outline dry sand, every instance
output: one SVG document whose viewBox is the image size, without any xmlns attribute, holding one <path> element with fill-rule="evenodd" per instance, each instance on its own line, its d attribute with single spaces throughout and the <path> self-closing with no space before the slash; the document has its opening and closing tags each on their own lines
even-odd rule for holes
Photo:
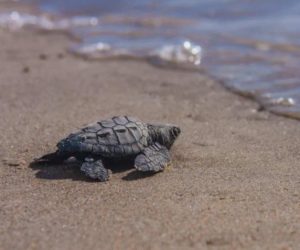
<svg viewBox="0 0 300 250">
<path fill-rule="evenodd" d="M 0 156 L 0 249 L 210 249 L 300 249 L 300 122 L 279 117 L 263 112 L 255 112 L 257 104 L 226 91 L 218 84 L 203 74 L 168 69 L 162 70 L 143 62 L 113 60 L 91 63 L 64 53 L 69 41 L 63 35 L 55 34 L 49 35 L 26 32 L 10 33 L 0 30 L 0 102 L 1 116 L 0 125 L 1 133 Z M 115 172 L 108 183 L 89 182 L 76 167 L 64 165 L 58 166 L 47 166 L 33 169 L 28 166 L 32 159 L 54 150 L 57 141 L 75 129 L 91 122 L 119 114 L 129 114 L 147 121 L 173 122 L 180 125 L 183 132 L 172 151 L 173 166 L 165 172 L 149 177 L 138 175 L 133 169 Z"/>
</svg>

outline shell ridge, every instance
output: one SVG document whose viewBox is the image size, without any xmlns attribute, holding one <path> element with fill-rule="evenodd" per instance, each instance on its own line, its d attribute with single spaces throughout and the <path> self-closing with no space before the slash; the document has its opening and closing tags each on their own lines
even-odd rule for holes
<svg viewBox="0 0 300 250">
<path fill-rule="evenodd" d="M 120 125 L 117 125 L 114 127 L 113 127 L 112 131 L 114 136 L 115 136 L 116 139 L 118 143 L 118 145 L 121 145 L 121 141 L 117 132 L 115 128 L 115 127 Z M 108 141 L 109 143 L 109 140 Z"/>
<path fill-rule="evenodd" d="M 136 137 L 135 133 L 131 130 L 132 129 L 127 127 L 127 129 L 128 131 L 135 140 L 136 143 L 138 140 Z"/>
</svg>

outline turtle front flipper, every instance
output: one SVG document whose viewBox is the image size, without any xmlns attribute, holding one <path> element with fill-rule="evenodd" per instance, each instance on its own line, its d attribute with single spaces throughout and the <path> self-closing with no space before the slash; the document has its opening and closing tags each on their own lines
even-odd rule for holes
<svg viewBox="0 0 300 250">
<path fill-rule="evenodd" d="M 110 177 L 110 170 L 106 169 L 103 164 L 102 160 L 100 159 L 96 161 L 92 158 L 85 158 L 85 160 L 81 167 L 81 171 L 83 171 L 84 172 L 86 176 L 90 177 L 90 178 L 98 180 L 102 182 L 108 181 Z"/>
<path fill-rule="evenodd" d="M 163 171 L 165 168 L 170 162 L 170 155 L 168 149 L 164 146 L 160 145 L 158 142 L 154 144 L 147 147 L 136 157 L 135 162 L 135 168 L 140 171 L 147 172 L 156 172 Z"/>
</svg>

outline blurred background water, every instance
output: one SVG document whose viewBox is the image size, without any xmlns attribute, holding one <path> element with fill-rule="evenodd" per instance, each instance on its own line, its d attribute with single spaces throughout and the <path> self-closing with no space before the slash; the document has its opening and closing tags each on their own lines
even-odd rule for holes
<svg viewBox="0 0 300 250">
<path fill-rule="evenodd" d="M 162 1 L 154 0 L 112 0 L 108 1 L 100 0 L 24 0 L 19 2 L 26 3 L 37 6 L 40 12 L 35 15 L 21 12 L 1 13 L 0 18 L 0 24 L 12 27 L 34 26 L 49 30 L 62 30 L 70 32 L 74 36 L 80 38 L 80 43 L 70 48 L 72 52 L 85 57 L 102 60 L 111 57 L 130 57 L 148 60 L 162 67 L 171 65 L 184 68 L 205 69 L 208 73 L 221 81 L 225 86 L 238 93 L 252 98 L 259 102 L 262 107 L 278 114 L 300 119 L 300 0 L 294 0 L 166 0 Z"/>
</svg>

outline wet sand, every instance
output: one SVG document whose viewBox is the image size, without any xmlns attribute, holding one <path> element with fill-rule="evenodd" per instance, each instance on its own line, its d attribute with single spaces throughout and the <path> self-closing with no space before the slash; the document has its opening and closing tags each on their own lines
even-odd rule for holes
<svg viewBox="0 0 300 250">
<path fill-rule="evenodd" d="M 69 43 L 65 36 L 57 34 L 46 35 L 27 32 L 10 33 L 0 29 L 1 48 L 0 53 L 0 108 L 1 112 L 0 177 L 0 249 L 205 249 L 299 249 L 300 243 L 300 154 L 300 122 L 257 111 L 257 104 L 228 92 L 204 74 L 156 68 L 144 62 L 114 60 L 97 62 L 84 61 L 64 52 Z M 117 114 L 126 114 L 139 117 L 145 121 L 171 122 L 180 125 L 183 132 L 172 151 L 173 164 L 169 170 L 152 176 L 139 175 L 133 169 L 116 171 L 108 183 L 91 182 L 82 175 L 76 166 L 68 165 L 29 167 L 30 161 L 53 150 L 57 141 L 71 132 L 88 123 Z"/>
</svg>

